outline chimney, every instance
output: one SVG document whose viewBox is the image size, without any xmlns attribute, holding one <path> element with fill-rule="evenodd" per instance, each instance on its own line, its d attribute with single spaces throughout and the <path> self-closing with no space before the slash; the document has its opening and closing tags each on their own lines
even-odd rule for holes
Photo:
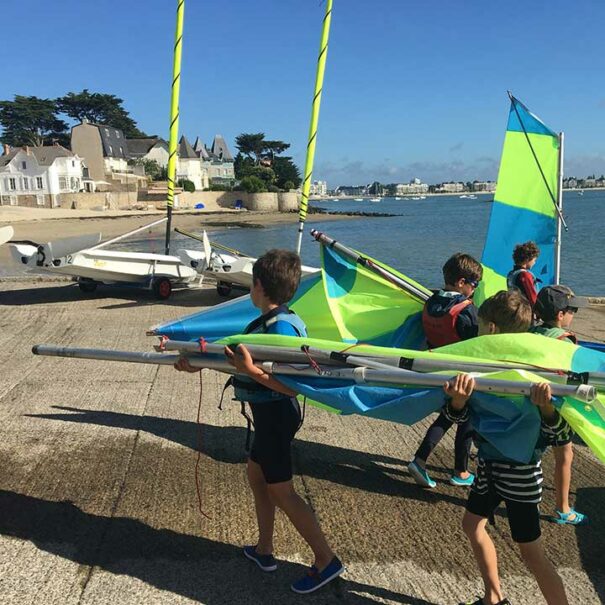
<svg viewBox="0 0 605 605">
<path fill-rule="evenodd" d="M 30 155 L 30 147 L 26 145 L 24 146 L 22 146 L 22 150 L 28 155 Z"/>
<path fill-rule="evenodd" d="M 3 155 L 8 155 L 11 151 L 11 146 L 5 143 L 3 145 Z"/>
</svg>

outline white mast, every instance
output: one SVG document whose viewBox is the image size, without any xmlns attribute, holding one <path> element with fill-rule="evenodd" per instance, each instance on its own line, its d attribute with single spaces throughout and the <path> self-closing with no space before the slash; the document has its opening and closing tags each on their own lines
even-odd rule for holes
<svg viewBox="0 0 605 605">
<path fill-rule="evenodd" d="M 554 280 L 555 284 L 560 284 L 561 249 L 562 229 L 562 213 L 563 191 L 563 171 L 564 149 L 564 132 L 559 132 L 559 147 L 558 170 L 558 180 L 557 203 L 558 210 L 557 223 L 557 227 L 555 257 L 555 273 Z"/>
</svg>

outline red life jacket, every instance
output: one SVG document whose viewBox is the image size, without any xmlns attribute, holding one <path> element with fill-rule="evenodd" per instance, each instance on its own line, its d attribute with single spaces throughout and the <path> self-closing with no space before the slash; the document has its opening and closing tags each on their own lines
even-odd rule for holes
<svg viewBox="0 0 605 605">
<path fill-rule="evenodd" d="M 439 317 L 430 316 L 425 305 L 422 316 L 423 326 L 429 347 L 435 348 L 461 341 L 461 339 L 456 329 L 456 325 L 458 317 L 463 310 L 468 306 L 472 304 L 471 300 L 466 299 L 454 305 L 443 315 Z"/>
</svg>

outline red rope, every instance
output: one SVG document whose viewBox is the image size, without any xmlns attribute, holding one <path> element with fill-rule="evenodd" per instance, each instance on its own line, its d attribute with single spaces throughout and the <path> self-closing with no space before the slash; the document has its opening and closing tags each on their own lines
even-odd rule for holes
<svg viewBox="0 0 605 605">
<path fill-rule="evenodd" d="M 322 372 L 320 367 L 317 363 L 311 356 L 309 352 L 309 347 L 308 345 L 304 345 L 300 348 L 305 354 L 309 361 L 310 366 L 319 374 Z"/>
<path fill-rule="evenodd" d="M 198 503 L 199 512 L 202 518 L 211 519 L 211 517 L 203 511 L 201 491 L 201 481 L 199 471 L 201 461 L 202 449 L 202 434 L 201 411 L 203 390 L 202 373 L 200 370 L 199 374 L 200 386 L 198 407 L 197 414 L 198 444 L 197 451 L 197 457 L 195 467 L 195 481 Z"/>
</svg>

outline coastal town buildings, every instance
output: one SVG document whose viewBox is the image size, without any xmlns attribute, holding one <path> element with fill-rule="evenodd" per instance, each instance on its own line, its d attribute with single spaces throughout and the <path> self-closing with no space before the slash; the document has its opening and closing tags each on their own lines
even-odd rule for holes
<svg viewBox="0 0 605 605">
<path fill-rule="evenodd" d="M 428 184 L 424 183 L 418 178 L 413 178 L 409 183 L 405 184 L 397 184 L 395 188 L 395 193 L 398 197 L 400 195 L 415 194 L 424 194 L 428 192 L 429 188 Z"/>
<path fill-rule="evenodd" d="M 496 182 L 490 181 L 475 181 L 472 183 L 471 190 L 474 192 L 495 192 L 496 188 Z"/>
<path fill-rule="evenodd" d="M 129 160 L 151 161 L 155 161 L 159 167 L 163 168 L 167 167 L 169 155 L 169 147 L 167 141 L 157 136 L 154 137 L 127 139 L 128 154 Z"/>
<path fill-rule="evenodd" d="M 435 192 L 442 193 L 459 193 L 464 191 L 465 187 L 464 183 L 460 182 L 446 182 L 439 185 L 435 187 Z"/>
<path fill-rule="evenodd" d="M 85 177 L 86 171 L 81 158 L 62 146 L 56 144 L 51 146 L 33 147 L 25 147 L 14 149 L 4 146 L 4 153 L 0 158 L 0 204 L 36 207 L 54 207 L 59 206 L 67 194 L 83 191 L 85 187 Z"/>
<path fill-rule="evenodd" d="M 179 142 L 178 153 L 179 159 L 177 163 L 177 171 L 176 178 L 177 182 L 181 180 L 187 180 L 193 183 L 196 190 L 202 190 L 209 187 L 209 174 L 207 168 L 185 136 L 182 136 Z"/>
<path fill-rule="evenodd" d="M 326 196 L 328 191 L 328 187 L 326 181 L 317 180 L 312 182 L 310 186 L 310 195 L 319 196 Z"/>
<path fill-rule="evenodd" d="M 74 153 L 85 160 L 90 179 L 97 183 L 106 182 L 112 173 L 128 173 L 128 147 L 127 142 L 121 130 L 106 125 L 96 124 L 84 119 L 81 124 L 74 126 L 71 132 L 71 148 Z"/>
</svg>

